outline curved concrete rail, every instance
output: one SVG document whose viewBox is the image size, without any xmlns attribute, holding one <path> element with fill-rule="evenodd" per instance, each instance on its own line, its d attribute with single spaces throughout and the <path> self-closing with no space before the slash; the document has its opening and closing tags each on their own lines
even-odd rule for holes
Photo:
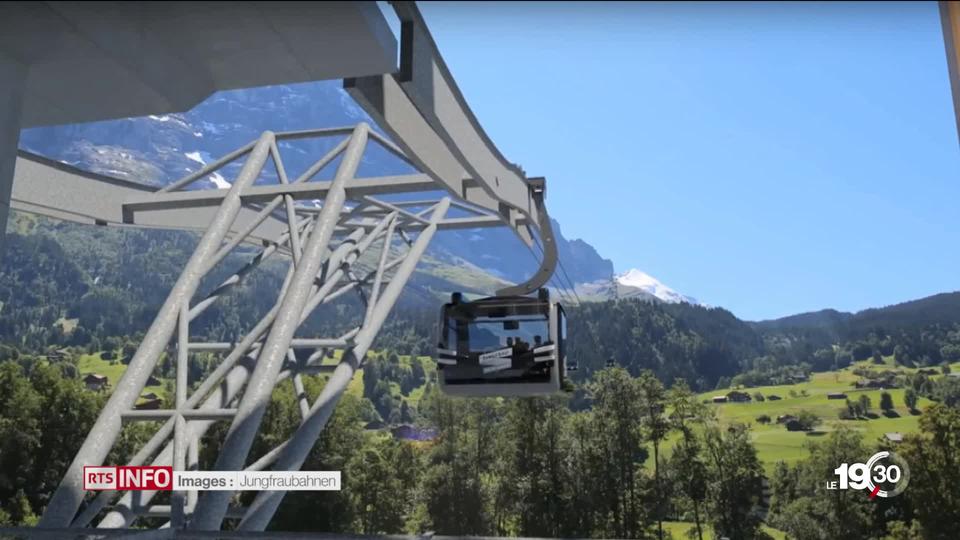
<svg viewBox="0 0 960 540">
<path fill-rule="evenodd" d="M 502 295 L 527 294 L 546 284 L 557 265 L 556 245 L 543 201 L 545 194 L 545 180 L 529 181 L 520 167 L 506 160 L 489 138 L 470 109 L 445 63 L 421 15 L 413 2 L 392 2 L 401 23 L 400 73 L 345 79 L 344 85 L 350 94 L 391 136 L 418 167 L 456 196 L 495 213 L 529 245 L 534 243 L 534 232 L 539 234 L 544 252 L 540 269 L 525 283 L 497 292 Z"/>
</svg>

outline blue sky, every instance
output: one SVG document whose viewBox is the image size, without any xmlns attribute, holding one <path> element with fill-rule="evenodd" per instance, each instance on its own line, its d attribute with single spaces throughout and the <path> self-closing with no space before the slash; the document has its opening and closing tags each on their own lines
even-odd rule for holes
<svg viewBox="0 0 960 540">
<path fill-rule="evenodd" d="M 617 272 L 638 267 L 678 290 L 748 319 L 762 319 L 829 307 L 848 311 L 895 303 L 960 288 L 960 154 L 936 3 L 683 4 L 421 3 L 421 10 L 462 90 L 481 122 L 507 158 L 548 179 L 548 206 L 568 237 L 582 237 L 613 261 Z"/>
</svg>

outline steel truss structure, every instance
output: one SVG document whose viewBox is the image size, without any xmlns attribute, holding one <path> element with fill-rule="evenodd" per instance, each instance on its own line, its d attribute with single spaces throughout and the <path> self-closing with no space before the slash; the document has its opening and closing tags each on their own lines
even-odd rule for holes
<svg viewBox="0 0 960 540">
<path fill-rule="evenodd" d="M 222 14 L 204 5 L 166 6 L 144 18 L 141 6 L 109 1 L 111 24 L 103 24 L 100 5 L 58 3 L 8 12 L 10 31 L 28 30 L 31 39 L 58 44 L 93 44 L 78 52 L 73 46 L 44 49 L 51 57 L 24 55 L 37 88 L 27 87 L 26 126 L 183 110 L 214 90 L 307 80 L 342 79 L 344 89 L 386 135 L 365 125 L 284 133 L 265 132 L 258 139 L 162 189 L 85 171 L 10 147 L 0 160 L 0 199 L 0 222 L 7 208 L 93 225 L 190 230 L 202 233 L 195 248 L 45 510 L 35 531 L 39 536 L 121 534 L 144 518 L 162 519 L 167 536 L 216 534 L 226 519 L 235 520 L 237 534 L 255 535 L 267 527 L 285 492 L 261 491 L 246 508 L 233 506 L 230 491 L 173 492 L 168 503 L 145 491 L 88 493 L 83 490 L 83 467 L 102 465 L 118 442 L 124 423 L 147 421 L 161 426 L 126 465 L 168 465 L 179 471 L 197 469 L 203 437 L 218 422 L 229 422 L 214 470 L 299 470 L 438 229 L 508 227 L 529 247 L 540 246 L 539 268 L 527 281 L 496 291 L 503 296 L 530 295 L 548 282 L 558 262 L 557 250 L 545 204 L 545 179 L 528 177 L 520 167 L 504 158 L 469 108 L 414 2 L 390 2 L 400 24 L 399 55 L 397 39 L 374 2 L 297 5 L 234 6 L 228 15 L 242 33 L 212 34 L 192 12 Z M 196 330 L 196 320 L 266 262 L 276 263 L 288 265 L 270 310 L 233 342 L 205 342 Z M 257 457 L 249 454 L 276 385 L 288 379 L 296 395 L 301 423 L 289 439 Z M 335 336 L 300 335 L 310 315 L 344 295 L 358 293 L 366 307 L 353 328 Z M 175 358 L 175 396 L 169 409 L 143 410 L 135 406 L 157 365 L 169 350 Z M 283 141 L 336 137 L 334 146 L 296 178 L 289 178 L 280 153 Z M 358 167 L 371 144 L 407 163 L 416 174 L 358 179 Z M 60 77 L 44 78 L 45 69 L 69 69 L 84 65 L 82 82 L 97 81 L 112 93 L 63 87 Z M 188 370 L 196 354 L 219 354 L 219 365 L 200 381 L 188 381 Z M 203 189 L 200 180 L 243 161 L 229 189 Z M 0 77 L 23 83 L 27 70 L 0 57 Z M 240 257 L 250 257 L 208 294 L 206 282 Z M 305 391 L 304 376 L 325 374 L 321 394 L 311 402 Z M 159 74 L 180 73 L 183 59 L 196 59 L 175 85 Z M 20 85 L 10 84 L 6 103 L 20 107 Z M 330 49 L 325 40 L 340 46 L 335 54 L 315 54 Z M 51 95 L 62 101 L 62 107 L 46 107 Z M 37 111 L 59 111 L 63 116 L 34 116 Z M 334 348 L 343 351 L 338 362 L 329 363 Z M 395 194 L 426 193 L 414 201 Z M 137 51 L 136 62 L 116 51 Z M 34 104 L 33 93 L 43 96 L 41 109 Z M 332 169 L 332 180 L 317 178 Z M 15 160 L 12 187 L 8 171 Z"/>
<path fill-rule="evenodd" d="M 363 123 L 347 128 L 285 133 L 264 132 L 259 139 L 165 188 L 124 205 L 125 217 L 173 206 L 186 209 L 215 206 L 216 211 L 180 275 L 46 509 L 40 526 L 50 528 L 127 528 L 141 517 L 169 518 L 168 527 L 204 530 L 220 529 L 224 519 L 239 519 L 240 530 L 264 530 L 286 492 L 261 491 L 248 508 L 231 507 L 232 491 L 210 491 L 200 498 L 196 491 L 172 492 L 170 504 L 152 504 L 156 492 L 101 492 L 80 510 L 86 495 L 82 485 L 82 466 L 103 464 L 126 422 L 163 422 L 160 428 L 127 465 L 171 465 L 176 470 L 197 470 L 202 436 L 217 422 L 231 423 L 214 468 L 218 470 L 299 470 L 370 347 L 435 232 L 443 228 L 478 227 L 503 224 L 494 214 L 445 196 L 426 200 L 390 203 L 370 194 L 428 190 L 434 184 L 422 175 L 356 179 L 357 169 L 368 145 L 377 144 L 402 160 L 410 161 L 395 145 Z M 287 254 L 289 266 L 272 308 L 237 343 L 205 342 L 191 335 L 191 323 L 268 259 Z M 292 380 L 301 416 L 299 428 L 289 439 L 251 462 L 250 450 L 275 387 L 286 378 Z M 297 338 L 297 329 L 319 308 L 352 291 L 359 292 L 367 305 L 361 321 L 351 330 L 339 336 Z M 170 409 L 139 410 L 134 407 L 162 356 L 172 343 L 176 352 L 175 401 Z M 279 150 L 279 141 L 316 137 L 342 137 L 339 143 L 296 179 L 288 179 Z M 197 295 L 201 280 L 241 244 L 252 241 L 262 246 L 257 254 L 207 295 Z M 217 368 L 191 390 L 187 376 L 192 354 L 203 351 L 223 355 Z M 230 189 L 194 189 L 198 181 L 238 159 L 246 159 Z M 329 374 L 320 395 L 311 403 L 304 391 L 303 376 L 318 373 Z M 278 181 L 271 185 L 253 185 L 271 161 Z M 284 224 L 271 241 L 264 240 L 263 225 L 270 220 Z M 339 158 L 333 181 L 319 182 L 313 178 Z M 341 359 L 333 366 L 323 362 L 333 348 L 342 349 Z M 254 217 L 241 223 L 237 219 L 243 208 Z M 364 272 L 360 257 L 377 262 Z M 322 207 L 300 203 L 322 197 Z M 460 217 L 447 217 L 453 207 Z M 310 354 L 294 354 L 296 349 L 306 349 Z"/>
</svg>

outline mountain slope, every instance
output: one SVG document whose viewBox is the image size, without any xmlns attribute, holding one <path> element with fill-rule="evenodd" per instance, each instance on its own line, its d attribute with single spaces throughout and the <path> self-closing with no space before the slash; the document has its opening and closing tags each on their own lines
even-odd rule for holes
<svg viewBox="0 0 960 540">
<path fill-rule="evenodd" d="M 154 185 L 167 184 L 256 139 L 263 130 L 284 131 L 351 125 L 361 121 L 376 125 L 341 87 L 338 80 L 220 92 L 185 113 L 24 130 L 19 143 L 23 149 L 91 171 Z M 423 264 L 418 275 L 425 279 L 432 274 L 443 282 L 455 278 L 463 281 L 448 284 L 450 289 L 490 293 L 505 284 L 523 281 L 535 272 L 540 252 L 523 245 L 513 232 L 505 228 L 441 232 L 431 243 L 429 254 L 437 264 Z M 613 273 L 613 265 L 582 240 L 569 241 L 562 235 L 559 223 L 554 221 L 558 249 L 568 278 L 576 283 L 609 278 Z M 334 139 L 285 141 L 279 145 L 289 175 L 293 178 L 333 147 Z M 370 146 L 357 173 L 362 177 L 411 173 L 411 168 L 375 145 Z M 205 187 L 227 187 L 243 163 L 231 163 L 222 172 L 204 179 Z M 273 180 L 273 173 L 267 169 L 258 183 Z M 328 179 L 333 171 L 325 169 L 316 178 Z"/>
<path fill-rule="evenodd" d="M 805 364 L 817 369 L 832 369 L 876 353 L 923 365 L 960 360 L 960 293 L 950 293 L 854 314 L 806 314 L 780 321 L 785 326 L 741 321 L 728 311 L 683 302 L 643 301 L 633 298 L 569 305 L 568 356 L 583 368 L 573 377 L 579 379 L 606 366 L 609 359 L 635 373 L 650 368 L 666 382 L 682 377 L 697 389 L 708 390 L 741 374 L 752 373 L 753 380 L 762 381 L 765 373 L 795 371 Z M 94 347 L 107 338 L 133 339 L 148 326 L 196 243 L 196 233 L 87 226 L 14 213 L 0 267 L 0 342 L 33 352 L 55 344 Z M 427 254 L 377 342 L 430 354 L 438 304 L 453 290 L 465 290 L 463 282 L 475 282 L 480 289 L 495 289 L 504 283 L 463 259 L 454 264 Z M 246 330 L 271 306 L 286 267 L 279 259 L 262 267 L 195 321 L 190 330 L 215 341 L 231 341 Z M 362 315 L 363 305 L 357 295 L 348 295 L 307 320 L 302 335 L 338 335 Z M 201 285 L 202 297 L 254 254 L 245 248 L 227 258 Z M 75 325 L 72 333 L 59 328 L 64 319 Z"/>
<path fill-rule="evenodd" d="M 831 309 L 799 314 L 772 320 L 768 320 L 751 323 L 760 330 L 771 332 L 779 332 L 813 330 L 826 330 L 839 337 L 850 338 L 858 338 L 879 327 L 902 328 L 918 327 L 933 324 L 949 324 L 960 323 L 960 292 L 949 292 L 879 308 L 871 308 L 854 313 L 842 312 Z"/>
</svg>

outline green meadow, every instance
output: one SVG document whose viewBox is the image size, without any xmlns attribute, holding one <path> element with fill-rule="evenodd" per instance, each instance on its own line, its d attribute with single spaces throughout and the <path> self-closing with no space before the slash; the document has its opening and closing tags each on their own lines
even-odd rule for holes
<svg viewBox="0 0 960 540">
<path fill-rule="evenodd" d="M 880 440 L 888 432 L 908 433 L 916 430 L 919 415 L 908 410 L 904 402 L 904 390 L 900 388 L 887 390 L 891 394 L 895 407 L 895 415 L 885 416 L 879 407 L 882 389 L 855 389 L 854 384 L 860 377 L 852 372 L 857 367 L 876 371 L 889 370 L 903 374 L 915 372 L 917 368 L 907 368 L 894 365 L 891 358 L 887 358 L 882 366 L 864 360 L 842 370 L 812 374 L 809 381 L 788 385 L 765 386 L 738 389 L 753 395 L 759 391 L 766 399 L 771 395 L 780 396 L 780 400 L 716 403 L 712 403 L 712 397 L 727 394 L 731 389 L 718 390 L 699 394 L 697 399 L 711 401 L 707 406 L 721 424 L 744 423 L 751 425 L 752 439 L 765 469 L 769 474 L 777 462 L 782 461 L 792 464 L 807 456 L 806 444 L 819 438 L 843 425 L 863 433 L 868 443 Z M 80 355 L 77 366 L 81 376 L 91 373 L 106 375 L 112 387 L 116 385 L 127 366 L 119 361 L 112 362 L 102 359 L 100 353 Z M 844 399 L 830 400 L 826 394 L 843 391 L 850 400 L 857 400 L 862 395 L 867 395 L 871 401 L 872 419 L 840 420 L 837 413 L 846 406 Z M 776 422 L 777 417 L 783 415 L 795 415 L 804 410 L 816 414 L 822 421 L 812 432 L 792 432 Z M 423 366 L 428 380 L 435 378 L 435 367 L 430 356 L 420 356 L 414 359 L 407 355 L 399 355 L 400 361 L 404 366 L 418 360 Z M 406 396 L 401 395 L 398 384 L 391 383 L 393 394 L 415 408 L 427 386 L 417 387 Z M 363 395 L 363 372 L 358 372 L 350 382 L 347 392 L 358 397 Z M 668 453 L 678 436 L 673 433 L 664 444 L 664 450 Z M 341 353 L 338 349 L 332 358 L 324 359 L 325 365 L 338 363 Z M 155 392 L 162 395 L 162 385 L 149 386 L 144 392 Z M 770 424 L 761 424 L 755 419 L 765 414 L 771 418 Z M 917 408 L 921 410 L 931 402 L 920 397 Z M 960 362 L 951 366 L 953 371 L 960 371 Z"/>
<path fill-rule="evenodd" d="M 669 533 L 672 538 L 678 540 L 688 538 L 687 533 L 691 529 L 695 530 L 695 526 L 692 522 L 670 521 L 664 521 L 663 528 L 665 533 Z M 785 540 L 786 536 L 783 532 L 765 525 L 761 529 L 776 540 Z M 704 540 L 714 540 L 715 538 L 708 524 L 702 524 L 703 534 Z"/>
<path fill-rule="evenodd" d="M 77 368 L 81 378 L 89 374 L 97 374 L 107 376 L 111 389 L 115 387 L 123 374 L 127 366 L 119 360 L 113 361 L 103 360 L 100 352 L 93 354 L 84 354 L 79 356 L 77 363 Z M 163 397 L 162 379 L 160 385 L 155 385 L 146 387 L 143 393 L 148 393 L 152 392 Z"/>
<path fill-rule="evenodd" d="M 908 410 L 904 402 L 904 388 L 889 389 L 895 408 L 895 415 L 885 416 L 880 409 L 881 389 L 856 389 L 853 384 L 861 378 L 852 371 L 858 367 L 875 371 L 890 370 L 903 374 L 915 372 L 916 368 L 893 366 L 892 359 L 887 358 L 884 365 L 875 365 L 868 361 L 856 363 L 850 367 L 835 371 L 812 374 L 810 381 L 788 385 L 766 386 L 739 389 L 752 395 L 759 392 L 766 398 L 771 395 L 780 396 L 782 400 L 771 400 L 743 402 L 711 403 L 707 405 L 715 414 L 721 424 L 746 423 L 751 426 L 752 438 L 765 469 L 769 474 L 778 460 L 793 463 L 807 456 L 806 443 L 821 437 L 842 425 L 863 433 L 868 443 L 881 439 L 888 432 L 906 433 L 916 430 L 919 415 Z M 867 394 L 871 401 L 871 411 L 876 417 L 871 419 L 851 420 L 840 420 L 838 414 L 845 406 L 845 399 L 830 400 L 826 394 L 842 391 L 852 402 Z M 776 422 L 777 417 L 783 415 L 795 415 L 804 410 L 815 413 L 823 422 L 812 432 L 792 432 Z M 727 389 L 698 394 L 701 400 L 711 400 L 713 396 L 724 395 L 731 390 Z M 932 402 L 921 397 L 916 408 L 921 410 Z M 765 425 L 755 420 L 762 415 L 768 415 L 772 421 Z M 953 371 L 960 370 L 960 362 L 951 366 Z"/>
</svg>

